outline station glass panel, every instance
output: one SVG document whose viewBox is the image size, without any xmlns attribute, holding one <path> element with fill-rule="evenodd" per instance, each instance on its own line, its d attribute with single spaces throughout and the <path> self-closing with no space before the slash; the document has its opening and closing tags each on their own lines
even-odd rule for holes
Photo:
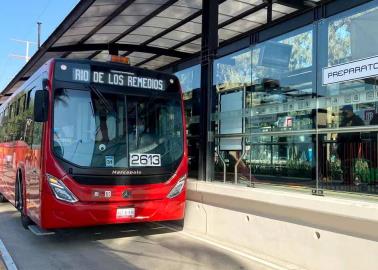
<svg viewBox="0 0 378 270">
<path fill-rule="evenodd" d="M 310 25 L 296 30 L 254 46 L 252 50 L 252 71 L 250 120 L 247 132 L 251 135 L 250 152 L 250 160 L 252 182 L 276 184 L 314 186 L 315 182 L 315 170 L 316 164 L 315 147 L 316 91 L 314 35 L 314 26 Z"/>
<path fill-rule="evenodd" d="M 250 168 L 248 164 L 248 154 L 247 141 L 251 140 L 246 130 L 248 119 L 248 107 L 250 107 L 251 95 L 251 50 L 247 49 L 218 59 L 214 63 L 214 83 L 215 85 L 212 97 L 213 105 L 213 113 L 211 116 L 211 121 L 214 133 L 215 150 L 214 177 L 214 181 L 219 181 L 241 183 L 250 183 Z"/>
<path fill-rule="evenodd" d="M 214 143 L 214 168 L 211 180 L 247 185 L 270 184 L 294 187 L 305 187 L 378 194 L 378 26 L 378 0 L 375 0 L 347 11 L 273 38 L 215 60 L 213 66 L 214 86 L 208 100 L 211 110 L 208 140 Z M 190 69 L 178 73 L 185 91 L 188 130 L 190 149 L 199 149 L 199 115 L 200 109 L 206 109 L 194 104 L 199 104 L 200 66 L 195 66 L 196 72 Z M 194 81 L 198 84 L 195 88 L 191 86 Z"/>
<path fill-rule="evenodd" d="M 378 152 L 377 148 L 378 120 L 378 14 L 377 0 L 370 3 L 326 19 L 319 23 L 319 50 L 318 89 L 319 119 L 318 123 L 319 133 L 319 180 L 323 188 L 336 190 L 357 192 L 378 193 Z"/>
<path fill-rule="evenodd" d="M 250 185 L 258 183 L 287 184 L 314 186 L 316 161 L 315 156 L 315 147 L 316 79 L 314 69 L 315 52 L 313 42 L 314 26 L 310 25 L 259 44 L 250 48 L 216 60 L 214 65 L 216 96 L 213 100 L 217 105 L 217 111 L 212 115 L 215 126 L 215 169 L 214 180 Z"/>
<path fill-rule="evenodd" d="M 200 95 L 200 65 L 197 65 L 178 72 L 175 75 L 179 78 L 180 82 L 183 92 L 184 102 L 186 121 L 186 127 L 188 148 L 189 162 L 189 177 L 196 178 L 198 177 L 198 164 L 199 160 L 200 138 L 200 112 L 201 108 Z"/>
</svg>

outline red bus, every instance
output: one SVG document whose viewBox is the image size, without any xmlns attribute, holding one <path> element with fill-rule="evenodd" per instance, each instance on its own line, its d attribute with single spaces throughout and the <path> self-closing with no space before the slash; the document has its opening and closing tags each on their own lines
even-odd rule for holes
<svg viewBox="0 0 378 270">
<path fill-rule="evenodd" d="M 10 201 L 21 213 L 22 225 L 26 228 L 33 224 L 43 229 L 67 228 L 105 224 L 170 220 L 181 220 L 184 216 L 187 169 L 187 149 L 185 136 L 182 94 L 179 82 L 175 76 L 112 62 L 100 62 L 84 60 L 52 59 L 45 64 L 22 85 L 0 108 L 0 201 Z"/>
</svg>

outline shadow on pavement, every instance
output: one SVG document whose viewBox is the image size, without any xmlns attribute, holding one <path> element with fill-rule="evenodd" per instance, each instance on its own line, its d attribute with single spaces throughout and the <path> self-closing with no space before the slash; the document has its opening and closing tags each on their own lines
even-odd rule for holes
<svg viewBox="0 0 378 270">
<path fill-rule="evenodd" d="M 169 229 L 156 223 L 136 223 L 134 224 L 128 224 L 106 225 L 100 226 L 79 228 L 73 229 L 65 229 L 55 230 L 56 234 L 49 237 L 53 240 L 54 239 L 61 241 L 63 237 L 65 241 L 82 241 L 86 239 L 94 241 L 99 240 L 106 240 L 120 238 L 140 236 L 145 236 L 159 234 L 172 233 L 172 230 Z"/>
</svg>

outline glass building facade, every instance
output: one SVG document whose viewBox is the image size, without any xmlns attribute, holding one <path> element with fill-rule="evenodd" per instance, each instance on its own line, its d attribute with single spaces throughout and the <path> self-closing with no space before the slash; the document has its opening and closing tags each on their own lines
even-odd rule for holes
<svg viewBox="0 0 378 270">
<path fill-rule="evenodd" d="M 176 74 L 180 81 L 183 92 L 184 101 L 185 107 L 185 111 L 187 130 L 187 136 L 189 163 L 189 177 L 196 178 L 198 177 L 199 157 L 200 141 L 199 132 L 201 103 L 200 98 L 200 67 L 201 66 L 197 65 L 190 68 L 181 71 Z"/>
<path fill-rule="evenodd" d="M 363 193 L 378 194 L 378 40 L 378 0 L 370 2 L 290 31 L 256 43 L 242 50 L 216 59 L 213 66 L 213 79 L 214 85 L 211 97 L 210 133 L 214 142 L 214 156 L 213 173 L 210 180 L 253 186 L 262 184 L 323 189 Z M 198 169 L 199 131 L 201 103 L 200 96 L 200 65 L 176 72 L 181 81 L 184 93 L 190 161 L 191 177 L 196 178 Z"/>
</svg>

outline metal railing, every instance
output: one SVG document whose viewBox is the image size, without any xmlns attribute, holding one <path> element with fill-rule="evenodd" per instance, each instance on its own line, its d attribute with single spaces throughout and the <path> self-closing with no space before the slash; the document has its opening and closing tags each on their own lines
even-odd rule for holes
<svg viewBox="0 0 378 270">
<path fill-rule="evenodd" d="M 378 194 L 378 130 L 377 126 L 368 127 L 350 127 L 339 129 L 319 129 L 318 135 L 312 129 L 308 135 L 316 136 L 312 142 L 283 142 L 277 141 L 245 144 L 247 139 L 257 135 L 264 137 L 269 135 L 259 133 L 255 134 L 237 134 L 215 135 L 219 142 L 221 138 L 243 138 L 243 149 L 236 155 L 232 155 L 216 147 L 217 155 L 223 166 L 222 175 L 219 174 L 219 170 L 215 172 L 215 180 L 222 179 L 223 182 L 232 182 L 240 184 L 245 182 L 245 173 L 242 177 L 238 176 L 239 169 L 242 160 L 243 165 L 247 165 L 250 173 L 247 181 L 251 187 L 258 183 L 264 183 L 289 186 L 305 186 L 311 188 L 316 188 L 316 195 L 322 194 L 321 190 L 329 190 L 375 194 Z M 307 146 L 313 148 L 313 162 L 298 159 L 298 157 L 277 157 L 273 160 L 272 154 L 265 160 L 253 160 L 251 153 L 255 151 L 264 151 L 262 147 L 275 147 L 283 149 L 287 152 L 296 152 L 295 147 L 303 149 Z M 284 137 L 288 135 L 296 136 L 290 132 L 269 132 L 270 136 Z M 326 139 L 331 134 L 338 134 L 339 140 Z M 342 141 L 343 136 L 352 136 L 349 141 Z M 305 135 L 301 132 L 296 134 Z M 237 160 L 234 156 L 240 157 Z"/>
</svg>

